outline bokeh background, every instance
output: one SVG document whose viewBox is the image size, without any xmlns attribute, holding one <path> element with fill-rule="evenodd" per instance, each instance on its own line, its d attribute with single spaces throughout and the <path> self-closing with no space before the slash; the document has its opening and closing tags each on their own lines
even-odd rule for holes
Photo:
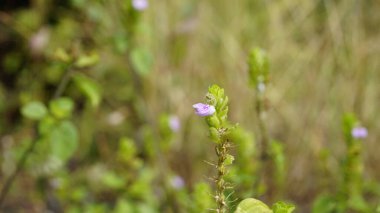
<svg viewBox="0 0 380 213">
<path fill-rule="evenodd" d="M 198 212 L 195 207 L 197 191 L 207 190 L 208 177 L 214 173 L 214 168 L 204 162 L 214 160 L 213 144 L 208 140 L 206 123 L 194 114 L 192 104 L 203 101 L 208 86 L 215 83 L 223 87 L 230 100 L 230 120 L 248 131 L 253 145 L 260 135 L 255 107 L 255 90 L 249 87 L 247 57 L 251 48 L 260 47 L 267 51 L 270 63 L 270 80 L 266 88 L 266 123 L 270 137 L 283 143 L 286 168 L 284 188 L 277 198 L 295 203 L 299 212 L 310 212 L 313 201 L 322 193 L 335 193 L 340 182 L 341 162 L 346 154 L 341 122 L 345 113 L 354 113 L 369 133 L 362 146 L 364 165 L 363 178 L 373 195 L 379 193 L 377 181 L 380 177 L 378 143 L 380 131 L 379 113 L 380 99 L 380 2 L 375 0 L 241 0 L 237 1 L 219 0 L 200 1 L 172 0 L 149 1 L 146 8 L 138 9 L 128 0 L 0 0 L 0 95 L 1 187 L 14 169 L 21 155 L 31 141 L 39 137 L 33 130 L 37 123 L 22 116 L 20 109 L 32 100 L 47 104 L 55 97 L 58 86 L 64 84 L 60 95 L 73 100 L 74 106 L 70 119 L 77 131 L 77 147 L 67 159 L 57 162 L 49 157 L 50 150 L 41 142 L 14 181 L 4 204 L 5 212 L 140 212 Z M 372 195 L 367 198 L 376 206 L 379 196 Z M 251 164 L 257 164 L 253 156 Z M 258 195 L 253 192 L 247 196 Z"/>
</svg>

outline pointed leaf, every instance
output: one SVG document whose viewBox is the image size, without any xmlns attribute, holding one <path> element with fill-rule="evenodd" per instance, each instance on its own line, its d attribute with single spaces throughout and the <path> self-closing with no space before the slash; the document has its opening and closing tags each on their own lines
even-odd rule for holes
<svg viewBox="0 0 380 213">
<path fill-rule="evenodd" d="M 273 213 L 271 209 L 264 203 L 259 200 L 252 198 L 247 198 L 249 199 L 244 199 L 244 200 L 240 202 L 235 212 L 236 213 Z"/>
<path fill-rule="evenodd" d="M 92 53 L 88 55 L 83 55 L 79 57 L 77 61 L 75 62 L 75 66 L 79 68 L 83 68 L 95 65 L 99 60 L 99 55 L 95 53 Z"/>
<path fill-rule="evenodd" d="M 79 88 L 85 96 L 86 96 L 93 107 L 97 107 L 100 103 L 101 99 L 101 96 L 100 89 L 97 83 L 91 79 L 83 75 L 77 75 L 75 76 L 74 77 L 74 81 Z"/>
<path fill-rule="evenodd" d="M 145 76 L 149 74 L 152 68 L 153 63 L 153 59 L 151 54 L 147 49 L 137 48 L 138 49 L 134 49 L 131 53 L 131 60 L 133 65 L 136 69 L 137 73 L 143 76 Z"/>
<path fill-rule="evenodd" d="M 71 116 L 71 113 L 74 107 L 74 102 L 69 98 L 58 98 L 58 99 L 51 101 L 49 105 L 50 110 L 52 114 L 58 118 L 66 118 Z"/>
<path fill-rule="evenodd" d="M 276 203 L 275 203 L 272 208 L 273 208 L 273 212 L 276 213 L 290 213 L 294 211 L 295 210 L 295 206 L 292 204 L 287 203 L 280 201 Z"/>
</svg>

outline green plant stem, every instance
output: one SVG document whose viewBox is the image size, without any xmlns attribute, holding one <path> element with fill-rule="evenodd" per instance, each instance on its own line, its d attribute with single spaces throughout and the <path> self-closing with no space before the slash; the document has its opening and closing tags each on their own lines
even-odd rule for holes
<svg viewBox="0 0 380 213">
<path fill-rule="evenodd" d="M 345 167 L 344 175 L 345 187 L 344 194 L 349 197 L 351 197 L 357 194 L 361 195 L 362 194 L 361 183 L 361 179 L 363 164 L 362 166 L 361 155 L 361 148 L 359 144 L 357 143 L 351 143 L 347 148 L 346 169 Z"/>
<path fill-rule="evenodd" d="M 39 140 L 35 140 L 30 143 L 29 147 L 25 150 L 17 164 L 16 168 L 13 172 L 8 178 L 5 182 L 3 187 L 0 193 L 0 211 L 3 207 L 3 205 L 6 197 L 14 181 L 18 175 L 21 171 L 25 164 L 29 156 L 33 151 L 38 141 Z M 37 139 L 39 137 L 38 135 Z"/>
<path fill-rule="evenodd" d="M 263 94 L 258 94 L 257 101 L 257 112 L 259 129 L 261 137 L 260 143 L 261 149 L 260 157 L 263 162 L 267 161 L 269 157 L 269 153 L 268 149 L 270 141 L 269 138 L 267 129 L 265 123 L 266 123 L 265 120 L 264 116 L 265 116 L 264 98 Z"/>
<path fill-rule="evenodd" d="M 37 125 L 36 124 L 34 128 L 35 130 L 35 135 L 37 135 L 35 139 L 29 145 L 22 155 L 20 159 L 17 163 L 16 169 L 13 172 L 6 180 L 0 193 L 0 211 L 3 207 L 3 205 L 6 197 L 12 185 L 16 178 L 23 168 L 28 158 L 33 151 L 34 151 L 35 147 L 39 140 L 40 136 L 37 129 Z M 69 65 L 59 84 L 53 95 L 52 99 L 55 99 L 60 97 L 64 91 L 65 87 L 66 88 L 71 76 L 71 72 L 74 70 Z"/>
<path fill-rule="evenodd" d="M 260 158 L 261 164 L 259 170 L 260 177 L 258 183 L 264 185 L 266 189 L 266 193 L 268 200 L 272 197 L 271 192 L 271 179 L 273 175 L 273 168 L 272 161 L 269 150 L 270 142 L 268 131 L 266 125 L 265 116 L 264 93 L 257 90 L 256 103 L 256 111 L 258 118 L 258 125 L 260 133 Z"/>
<path fill-rule="evenodd" d="M 55 92 L 54 91 L 53 99 L 57 99 L 58 98 L 62 95 L 68 84 L 73 70 L 71 66 L 68 66 L 58 86 Z"/>
<path fill-rule="evenodd" d="M 216 198 L 217 207 L 216 212 L 219 213 L 224 213 L 227 211 L 227 207 L 226 200 L 224 193 L 226 188 L 226 183 L 224 179 L 225 174 L 226 176 L 227 170 L 225 166 L 225 162 L 227 157 L 229 144 L 228 140 L 223 140 L 221 143 L 217 144 L 216 148 L 215 148 L 218 159 L 217 169 L 218 173 L 216 179 L 215 178 L 216 186 L 216 193 L 215 200 Z"/>
</svg>

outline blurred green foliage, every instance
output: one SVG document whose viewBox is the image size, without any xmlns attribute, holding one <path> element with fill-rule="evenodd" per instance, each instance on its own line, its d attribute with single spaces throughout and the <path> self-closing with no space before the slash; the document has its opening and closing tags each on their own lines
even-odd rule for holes
<svg viewBox="0 0 380 213">
<path fill-rule="evenodd" d="M 234 160 L 227 178 L 235 186 L 229 199 L 234 210 L 244 198 L 255 197 L 273 207 L 271 211 L 286 212 L 293 207 L 286 204 L 272 204 L 272 200 L 288 200 L 295 203 L 299 212 L 375 212 L 380 194 L 378 179 L 380 175 L 377 139 L 380 127 L 378 109 L 380 97 L 379 81 L 380 7 L 376 0 L 360 1 L 313 1 L 309 0 L 257 1 L 244 0 L 232 3 L 226 0 L 196 1 L 177 0 L 165 1 L 150 1 L 146 10 L 136 10 L 130 0 L 79 0 L 59 1 L 37 0 L 3 1 L 0 5 L 0 136 L 1 191 L 30 146 L 36 144 L 16 178 L 0 209 L 5 212 L 161 212 L 207 212 L 215 207 L 213 182 L 205 178 L 215 176 L 214 168 L 203 161 L 215 161 L 213 144 L 208 143 L 203 130 L 207 125 L 195 118 L 191 107 L 210 84 L 215 82 L 225 88 L 229 95 L 229 120 L 240 123 L 230 135 L 235 147 L 231 149 Z M 260 116 L 254 106 L 258 90 L 266 90 L 260 102 L 270 144 L 268 148 L 274 170 L 269 186 L 264 186 L 260 181 L 262 131 L 259 126 Z M 359 122 L 368 129 L 368 138 L 359 140 L 352 138 L 352 130 Z M 227 109 L 219 111 L 221 119 L 207 121 L 215 125 L 224 124 Z M 266 197 L 268 189 L 276 190 L 271 197 Z M 211 97 L 210 102 L 224 105 Z M 173 125 L 173 116 L 180 125 Z M 217 133 L 210 130 L 211 137 Z M 346 117 L 345 112 L 354 112 Z M 256 88 L 253 93 L 249 86 Z"/>
</svg>

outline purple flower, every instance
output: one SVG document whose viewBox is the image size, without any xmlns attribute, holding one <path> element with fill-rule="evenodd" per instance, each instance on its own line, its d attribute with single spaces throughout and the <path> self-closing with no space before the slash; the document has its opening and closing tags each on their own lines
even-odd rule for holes
<svg viewBox="0 0 380 213">
<path fill-rule="evenodd" d="M 178 189 L 180 189 L 184 187 L 185 185 L 185 183 L 182 177 L 178 176 L 173 176 L 175 177 L 171 178 L 170 183 L 171 184 L 173 188 Z"/>
<path fill-rule="evenodd" d="M 148 1 L 146 0 L 132 0 L 132 4 L 133 8 L 139 11 L 142 11 L 146 9 L 149 5 Z"/>
<path fill-rule="evenodd" d="M 216 111 L 214 106 L 201 103 L 196 103 L 198 104 L 194 104 L 193 107 L 195 109 L 195 113 L 200 116 L 205 117 L 203 116 L 208 116 L 214 114 L 215 112 Z"/>
<path fill-rule="evenodd" d="M 357 127 L 353 128 L 351 132 L 352 136 L 356 139 L 363 139 L 367 137 L 368 133 L 366 128 L 364 127 Z"/>
<path fill-rule="evenodd" d="M 174 132 L 178 132 L 181 126 L 180 121 L 178 117 L 174 115 L 171 115 L 169 118 L 169 125 L 170 129 Z"/>
</svg>

